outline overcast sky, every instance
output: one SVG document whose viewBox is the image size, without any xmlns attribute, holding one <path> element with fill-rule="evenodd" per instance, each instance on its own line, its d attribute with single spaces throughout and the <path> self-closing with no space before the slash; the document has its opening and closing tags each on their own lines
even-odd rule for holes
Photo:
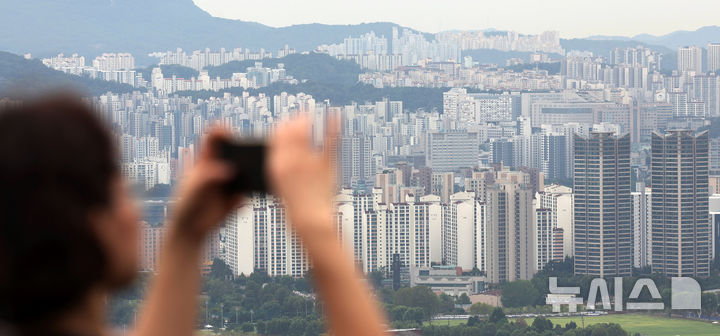
<svg viewBox="0 0 720 336">
<path fill-rule="evenodd" d="M 631 36 L 641 33 L 661 35 L 678 30 L 694 30 L 703 26 L 719 24 L 720 1 L 716 0 L 497 0 L 402 0 L 281 0 L 194 0 L 196 4 L 215 16 L 256 22 L 275 27 L 304 23 L 351 24 L 366 22 L 389 21 L 426 32 L 434 33 L 439 31 L 457 29 L 468 30 L 492 28 L 503 30 L 512 30 L 531 35 L 546 30 L 559 30 L 562 37 L 586 37 L 592 35 L 612 35 Z"/>
</svg>

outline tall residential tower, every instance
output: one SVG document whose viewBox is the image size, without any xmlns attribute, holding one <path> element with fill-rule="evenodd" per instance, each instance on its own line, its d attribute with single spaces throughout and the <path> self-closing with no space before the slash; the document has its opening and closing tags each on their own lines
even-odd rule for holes
<svg viewBox="0 0 720 336">
<path fill-rule="evenodd" d="M 672 130 L 665 134 L 653 133 L 651 154 L 652 208 L 652 270 L 669 276 L 680 277 L 686 276 L 705 277 L 709 276 L 711 256 L 710 241 L 710 226 L 708 205 L 709 199 L 708 191 L 709 157 L 708 145 L 709 135 L 707 131 L 696 134 L 690 130 Z"/>
<path fill-rule="evenodd" d="M 575 195 L 574 200 L 575 273 L 580 275 L 609 276 L 630 276 L 633 262 L 632 247 L 632 213 L 630 147 L 631 142 L 629 134 L 617 137 L 608 132 L 592 132 L 588 138 L 575 135 L 574 174 Z"/>
</svg>

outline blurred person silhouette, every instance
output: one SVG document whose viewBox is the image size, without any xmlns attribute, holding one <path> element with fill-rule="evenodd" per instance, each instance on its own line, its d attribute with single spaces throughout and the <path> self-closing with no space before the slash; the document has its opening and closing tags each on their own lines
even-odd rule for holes
<svg viewBox="0 0 720 336">
<path fill-rule="evenodd" d="M 132 282 L 138 271 L 139 213 L 121 174 L 111 134 L 89 106 L 76 96 L 64 94 L 0 109 L 0 335 L 43 335 L 88 336 L 113 334 L 105 319 L 106 296 Z M 329 331 L 331 335 L 381 335 L 385 326 L 379 307 L 334 233 L 331 201 L 334 190 L 328 155 L 312 147 L 308 118 L 300 117 L 280 125 L 270 141 L 267 162 L 269 181 L 274 192 L 284 200 L 291 223 L 307 249 L 313 265 L 313 276 L 320 298 L 324 301 Z M 194 333 L 201 278 L 199 270 L 202 246 L 207 237 L 238 204 L 242 196 L 228 194 L 222 186 L 233 177 L 233 169 L 216 155 L 215 145 L 229 135 L 217 127 L 207 134 L 196 165 L 180 183 L 177 206 L 168 224 L 169 230 L 159 266 L 140 311 L 134 333 L 139 336 L 182 336 Z M 326 136 L 326 148 L 333 145 L 334 133 Z"/>
</svg>

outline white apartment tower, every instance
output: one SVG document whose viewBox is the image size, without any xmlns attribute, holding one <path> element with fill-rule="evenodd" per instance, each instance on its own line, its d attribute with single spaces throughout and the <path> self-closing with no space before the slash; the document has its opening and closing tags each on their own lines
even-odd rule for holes
<svg viewBox="0 0 720 336">
<path fill-rule="evenodd" d="M 535 262 L 537 270 L 542 270 L 548 262 L 554 260 L 555 255 L 554 250 L 556 237 L 554 236 L 555 232 L 552 217 L 552 211 L 549 209 L 543 208 L 535 209 L 534 228 L 536 235 L 536 257 Z"/>
<path fill-rule="evenodd" d="M 680 47 L 678 50 L 678 71 L 683 72 L 694 72 L 698 74 L 702 73 L 703 67 L 703 53 L 701 48 L 696 46 L 688 46 L 684 47 Z"/>
<path fill-rule="evenodd" d="M 254 245 L 253 208 L 252 202 L 246 202 L 229 214 L 225 222 L 224 233 L 224 251 L 223 258 L 225 263 L 232 271 L 234 275 L 248 275 L 253 272 L 255 268 L 253 252 L 255 251 Z"/>
<path fill-rule="evenodd" d="M 543 191 L 536 194 L 537 208 L 548 209 L 551 211 L 552 228 L 559 228 L 563 230 L 563 255 L 566 257 L 571 257 L 574 255 L 573 218 L 573 194 L 571 188 L 560 185 L 554 184 L 545 187 Z"/>
<path fill-rule="evenodd" d="M 444 262 L 449 265 L 454 265 L 468 271 L 474 269 L 485 270 L 486 243 L 485 205 L 477 200 L 473 192 L 460 192 L 453 194 L 450 198 L 450 203 L 444 207 L 444 211 L 442 231 L 443 255 Z"/>
<path fill-rule="evenodd" d="M 707 49 L 707 71 L 716 73 L 720 72 L 720 43 L 709 43 Z"/>
<path fill-rule="evenodd" d="M 636 187 L 636 191 L 631 193 L 633 206 L 633 267 L 640 268 L 646 267 L 652 264 L 652 208 L 652 193 L 651 188 L 645 187 L 645 183 L 639 182 Z"/>
</svg>

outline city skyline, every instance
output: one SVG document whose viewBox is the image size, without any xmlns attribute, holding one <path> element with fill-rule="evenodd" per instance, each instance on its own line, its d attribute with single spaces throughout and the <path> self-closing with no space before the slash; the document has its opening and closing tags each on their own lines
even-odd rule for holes
<svg viewBox="0 0 720 336">
<path fill-rule="evenodd" d="M 708 1 L 696 0 L 685 1 L 685 6 L 679 7 L 668 1 L 661 2 L 644 0 L 629 2 L 618 0 L 579 3 L 569 0 L 557 0 L 550 3 L 525 0 L 514 0 L 511 6 L 506 2 L 486 3 L 466 3 L 456 0 L 442 2 L 432 1 L 417 1 L 409 5 L 405 2 L 384 2 L 375 0 L 353 3 L 320 0 L 289 3 L 271 0 L 253 4 L 253 11 L 246 11 L 247 4 L 229 0 L 193 0 L 197 6 L 214 16 L 255 22 L 274 27 L 316 23 L 325 24 L 354 24 L 378 22 L 390 22 L 428 33 L 458 30 L 502 30 L 517 31 L 523 34 L 535 34 L 550 30 L 559 31 L 564 38 L 585 38 L 595 36 L 611 36 L 632 37 L 640 34 L 663 35 L 682 30 L 691 31 L 706 26 L 716 25 L 717 21 L 712 11 L 698 11 L 697 6 L 708 6 Z M 452 12 L 452 20 L 437 13 Z M 613 25 L 607 25 L 609 16 L 613 18 Z M 582 17 L 582 24 L 578 24 L 577 17 Z M 595 15 L 585 15 L 591 12 Z"/>
<path fill-rule="evenodd" d="M 206 159 L 216 155 L 237 173 L 236 180 L 263 180 L 269 188 L 261 191 L 240 190 L 244 197 L 198 241 L 194 269 L 203 275 L 193 329 L 202 335 L 315 336 L 349 333 L 333 331 L 327 294 L 315 281 L 333 267 L 318 259 L 314 238 L 334 242 L 333 255 L 344 255 L 355 280 L 367 280 L 369 295 L 381 302 L 388 335 L 457 336 L 461 335 L 530 336 L 717 334 L 720 318 L 720 23 L 715 17 L 720 6 L 709 0 L 553 1 L 512 0 L 501 2 L 426 1 L 303 2 L 207 0 L 4 0 L 0 4 L 0 70 L 0 116 L 47 92 L 76 92 L 107 131 L 107 141 L 117 175 L 111 181 L 122 180 L 138 206 L 135 237 L 123 237 L 141 275 L 137 285 L 103 301 L 110 326 L 123 333 L 149 314 L 141 309 L 149 277 L 167 272 L 167 251 L 176 251 L 177 227 L 184 228 L 184 206 L 194 198 L 175 191 L 206 168 Z M 45 210 L 45 200 L 19 190 L 34 190 L 45 181 L 94 185 L 86 158 L 95 146 L 76 147 L 65 143 L 74 139 L 61 123 L 27 127 L 41 144 L 3 125 L 2 154 L 12 148 L 1 177 L 24 175 L 3 198 L 10 207 L 21 201 L 30 209 Z M 303 126 L 309 152 L 297 152 L 287 173 L 310 172 L 299 164 L 316 156 L 325 166 L 313 165 L 317 180 L 299 174 L 288 188 L 296 197 L 280 190 L 275 160 L 287 120 L 307 120 L 291 141 L 296 145 Z M 52 162 L 65 148 L 74 173 L 50 179 L 29 168 L 30 176 L 13 168 L 25 154 L 44 153 L 38 162 Z M 262 147 L 263 157 L 229 157 L 223 147 L 213 149 L 212 132 L 223 127 L 232 145 Z M 15 231 L 12 213 L 0 221 L 6 234 L 35 237 L 34 221 Z M 325 198 L 315 197 L 298 212 L 297 198 L 310 199 L 323 174 Z M 44 267 L 46 248 L 21 264 Z M 677 322 L 706 326 L 709 332 L 695 332 Z M 676 279 L 692 281 L 692 288 L 678 288 Z M 367 325 L 365 313 L 347 314 Z M 324 212 L 324 230 L 313 228 Z M 346 292 L 351 280 L 336 278 Z M 0 335 L 6 322 L 0 308 Z M 114 213 L 115 187 L 109 189 Z M 47 142 L 54 152 L 39 151 Z M 679 295 L 694 304 L 679 304 Z M 72 202 L 75 188 L 66 190 Z"/>
</svg>

